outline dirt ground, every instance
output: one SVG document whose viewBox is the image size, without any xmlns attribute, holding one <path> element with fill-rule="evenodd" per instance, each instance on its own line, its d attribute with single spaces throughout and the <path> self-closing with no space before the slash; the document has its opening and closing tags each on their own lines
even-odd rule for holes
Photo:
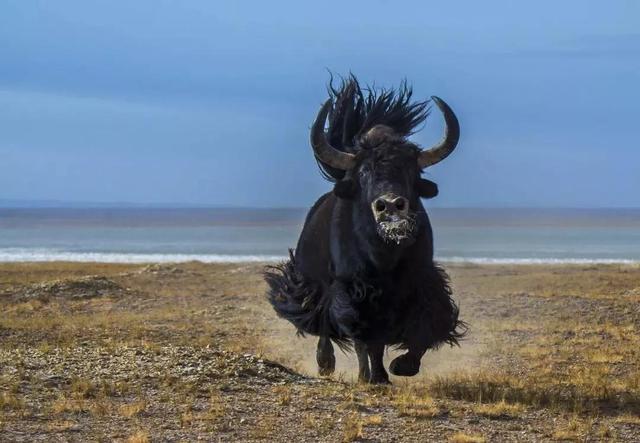
<svg viewBox="0 0 640 443">
<path fill-rule="evenodd" d="M 450 441 L 455 442 L 510 441 L 640 441 L 640 267 L 628 265 L 568 266 L 505 266 L 447 265 L 463 319 L 470 324 L 470 333 L 460 348 L 442 349 L 425 355 L 420 375 L 407 379 L 392 377 L 392 387 L 372 387 L 355 382 L 355 356 L 338 355 L 338 372 L 329 380 L 316 377 L 314 338 L 297 338 L 292 326 L 277 318 L 264 299 L 263 264 L 216 264 L 126 265 L 79 263 L 0 263 L 0 441 L 195 441 Z M 395 355 L 390 349 L 387 362 Z"/>
</svg>

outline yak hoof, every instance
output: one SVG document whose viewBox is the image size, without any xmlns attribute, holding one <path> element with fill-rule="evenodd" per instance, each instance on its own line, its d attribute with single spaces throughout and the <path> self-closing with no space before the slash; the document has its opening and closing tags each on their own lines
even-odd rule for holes
<svg viewBox="0 0 640 443">
<path fill-rule="evenodd" d="M 420 359 L 407 353 L 400 356 L 394 359 L 390 364 L 389 369 L 391 373 L 397 376 L 415 376 L 419 372 L 420 366 Z"/>
<path fill-rule="evenodd" d="M 390 385 L 391 383 L 387 375 L 386 374 L 374 375 L 372 373 L 372 375 L 369 380 L 370 385 L 371 384 L 382 385 Z"/>
<path fill-rule="evenodd" d="M 336 360 L 333 354 L 322 353 L 318 352 L 317 356 L 318 370 L 320 376 L 328 376 L 334 373 Z"/>
</svg>

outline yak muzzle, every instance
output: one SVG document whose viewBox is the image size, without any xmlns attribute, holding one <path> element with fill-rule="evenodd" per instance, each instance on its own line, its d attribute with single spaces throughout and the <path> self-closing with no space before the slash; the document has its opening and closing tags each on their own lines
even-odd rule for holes
<svg viewBox="0 0 640 443">
<path fill-rule="evenodd" d="M 371 206 L 377 228 L 378 235 L 388 242 L 399 244 L 405 240 L 412 238 L 415 230 L 415 220 L 411 215 L 409 209 L 409 201 L 404 197 L 393 194 L 384 194 L 374 200 Z"/>
</svg>

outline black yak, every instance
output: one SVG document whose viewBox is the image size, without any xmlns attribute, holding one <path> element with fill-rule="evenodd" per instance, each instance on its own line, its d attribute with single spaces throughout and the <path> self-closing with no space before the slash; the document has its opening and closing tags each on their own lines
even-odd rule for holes
<svg viewBox="0 0 640 443">
<path fill-rule="evenodd" d="M 265 269 L 269 300 L 278 315 L 292 323 L 300 334 L 318 335 L 317 359 L 320 375 L 334 372 L 335 360 L 332 341 L 343 349 L 355 349 L 359 364 L 359 379 L 372 383 L 390 383 L 383 363 L 384 346 L 395 346 L 407 351 L 390 362 L 390 373 L 401 376 L 412 376 L 418 373 L 421 359 L 425 352 L 444 343 L 457 344 L 466 326 L 458 318 L 458 308 L 452 299 L 447 274 L 433 259 L 433 242 L 431 225 L 420 198 L 433 198 L 438 192 L 436 183 L 420 178 L 424 168 L 441 161 L 453 151 L 460 137 L 457 117 L 445 102 L 434 96 L 432 100 L 444 115 L 446 130 L 444 139 L 432 148 L 423 150 L 407 139 L 427 117 L 429 101 L 411 102 L 412 90 L 404 82 L 399 89 L 381 90 L 362 88 L 352 75 L 338 87 L 329 86 L 329 98 L 321 108 L 311 130 L 311 144 L 323 176 L 335 183 L 333 191 L 321 196 L 309 211 L 295 251 L 289 251 L 289 261 Z"/>
</svg>

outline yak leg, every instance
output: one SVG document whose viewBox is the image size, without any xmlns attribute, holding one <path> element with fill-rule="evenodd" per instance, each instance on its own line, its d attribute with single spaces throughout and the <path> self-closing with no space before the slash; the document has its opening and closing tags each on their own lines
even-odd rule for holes
<svg viewBox="0 0 640 443">
<path fill-rule="evenodd" d="M 409 346 L 408 351 L 404 354 L 397 357 L 390 364 L 389 369 L 392 374 L 398 376 L 415 376 L 419 371 L 422 357 L 428 348 L 424 346 Z"/>
<path fill-rule="evenodd" d="M 317 347 L 316 358 L 319 370 L 319 374 L 322 376 L 326 376 L 330 375 L 334 372 L 335 368 L 335 359 L 334 350 L 331 341 L 328 337 L 320 337 Z"/>
<path fill-rule="evenodd" d="M 358 358 L 359 370 L 358 378 L 360 382 L 368 382 L 370 378 L 370 372 L 369 359 L 366 346 L 364 343 L 358 340 L 354 340 L 354 345 L 357 357 Z"/>
<path fill-rule="evenodd" d="M 388 376 L 383 364 L 383 358 L 385 345 L 382 343 L 367 343 L 367 350 L 371 365 L 371 374 L 369 380 L 370 383 L 375 384 L 390 384 Z"/>
</svg>

